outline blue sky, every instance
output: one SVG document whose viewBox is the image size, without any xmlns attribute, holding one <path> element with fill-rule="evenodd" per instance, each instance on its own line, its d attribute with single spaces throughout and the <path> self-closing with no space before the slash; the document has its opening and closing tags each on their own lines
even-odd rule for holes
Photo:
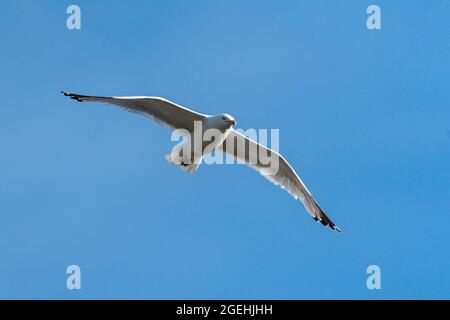
<svg viewBox="0 0 450 320">
<path fill-rule="evenodd" d="M 0 89 L 2 96 L 0 111 L 0 298 L 102 298 L 169 299 L 262 298 L 266 299 L 361 298 L 449 298 L 450 276 L 449 244 L 450 206 L 450 53 L 449 1 L 135 1 L 17 1 L 0 2 Z M 241 128 L 280 128 L 280 150 L 296 169 L 324 209 L 345 232 L 339 234 L 314 223 L 301 204 L 245 166 L 202 166 L 195 175 L 186 174 L 163 159 L 172 147 L 170 131 L 146 119 L 105 105 L 77 104 L 59 95 L 60 90 L 103 95 L 158 95 L 207 114 L 232 113 Z M 75 2 L 82 10 L 82 30 L 71 31 L 66 28 L 66 7 Z M 371 31 L 366 28 L 367 5 L 379 4 L 382 11 L 382 30 Z M 82 290 L 66 290 L 66 268 L 73 263 L 82 269 Z M 366 267 L 373 264 L 382 267 L 382 290 L 366 289 Z"/>
</svg>

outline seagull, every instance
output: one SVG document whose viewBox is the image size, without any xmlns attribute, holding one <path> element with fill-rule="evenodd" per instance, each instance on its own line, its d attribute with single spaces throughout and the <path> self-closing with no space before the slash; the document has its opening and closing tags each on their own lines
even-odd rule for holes
<svg viewBox="0 0 450 320">
<path fill-rule="evenodd" d="M 137 113 L 148 117 L 168 128 L 174 130 L 182 129 L 190 133 L 195 131 L 195 122 L 201 122 L 206 129 L 216 128 L 222 134 L 210 144 L 208 152 L 215 150 L 231 156 L 234 159 L 246 164 L 258 172 L 271 182 L 285 190 L 297 200 L 301 201 L 312 218 L 323 225 L 339 232 L 341 231 L 324 212 L 293 168 L 281 154 L 255 141 L 233 128 L 237 122 L 230 114 L 224 114 L 213 116 L 199 113 L 160 97 L 144 96 L 94 96 L 82 95 L 61 91 L 63 95 L 80 102 L 97 102 L 118 106 L 130 112 Z M 165 157 L 168 161 L 186 171 L 192 173 L 196 171 L 202 157 L 206 154 L 203 148 L 201 154 L 182 155 L 182 162 L 173 161 L 172 154 L 180 150 L 175 150 Z M 278 169 L 275 173 L 267 171 L 267 166 L 260 159 L 260 154 L 266 154 L 275 157 L 278 162 Z M 239 144 L 235 141 L 242 142 L 245 148 L 238 148 Z M 251 162 L 250 159 L 257 159 Z M 191 158 L 186 161 L 186 157 Z"/>
</svg>

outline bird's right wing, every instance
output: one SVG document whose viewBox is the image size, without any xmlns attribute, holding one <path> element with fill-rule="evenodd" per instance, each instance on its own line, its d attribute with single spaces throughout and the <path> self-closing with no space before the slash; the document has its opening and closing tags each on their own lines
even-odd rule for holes
<svg viewBox="0 0 450 320">
<path fill-rule="evenodd" d="M 284 189 L 296 199 L 300 200 L 314 220 L 321 222 L 324 226 L 328 226 L 334 230 L 341 231 L 331 220 L 325 213 L 313 197 L 298 175 L 286 160 L 278 153 L 252 140 L 238 131 L 232 129 L 219 150 L 232 156 L 241 163 L 244 163 L 256 170 L 268 180 Z M 267 158 L 278 163 L 277 171 L 272 167 L 273 163 L 268 164 Z"/>
<path fill-rule="evenodd" d="M 80 102 L 99 102 L 116 105 L 128 111 L 141 114 L 149 117 L 161 124 L 172 129 L 185 129 L 191 132 L 194 130 L 194 121 L 203 121 L 208 115 L 201 114 L 162 98 L 156 97 L 150 97 L 130 96 L 124 97 L 102 96 L 89 96 L 63 92 L 64 95 Z"/>
</svg>

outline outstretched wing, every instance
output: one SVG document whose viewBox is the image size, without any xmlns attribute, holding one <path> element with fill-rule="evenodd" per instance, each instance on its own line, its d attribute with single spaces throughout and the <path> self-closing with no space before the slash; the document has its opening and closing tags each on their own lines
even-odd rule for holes
<svg viewBox="0 0 450 320">
<path fill-rule="evenodd" d="M 62 91 L 64 95 L 80 102 L 99 102 L 116 105 L 128 111 L 141 114 L 149 117 L 161 124 L 172 129 L 185 129 L 191 132 L 194 128 L 194 121 L 202 121 L 208 116 L 196 112 L 162 98 L 156 97 L 147 97 L 133 96 L 123 97 L 101 96 L 89 96 L 70 93 Z"/>
<path fill-rule="evenodd" d="M 300 199 L 310 215 L 317 221 L 320 221 L 322 224 L 340 232 L 341 230 L 332 222 L 321 208 L 294 170 L 284 158 L 276 152 L 250 139 L 236 130 L 232 129 L 229 133 L 225 141 L 219 149 L 219 150 L 231 155 L 241 163 L 245 163 L 262 174 L 265 178 L 289 192 L 295 199 Z M 260 158 L 265 155 L 270 159 L 278 161 L 278 170 L 274 171 L 265 159 Z"/>
</svg>

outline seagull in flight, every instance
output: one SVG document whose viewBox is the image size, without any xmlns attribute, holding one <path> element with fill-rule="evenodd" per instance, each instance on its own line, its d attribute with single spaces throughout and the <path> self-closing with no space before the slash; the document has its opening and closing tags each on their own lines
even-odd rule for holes
<svg viewBox="0 0 450 320">
<path fill-rule="evenodd" d="M 168 161 L 186 171 L 192 173 L 196 171 L 203 156 L 214 149 L 229 155 L 259 172 L 268 180 L 284 189 L 294 197 L 302 202 L 310 216 L 321 224 L 337 231 L 342 232 L 324 212 L 295 171 L 285 158 L 278 153 L 256 142 L 233 128 L 236 124 L 236 120 L 232 116 L 225 114 L 214 116 L 199 113 L 160 97 L 142 96 L 91 96 L 75 94 L 62 91 L 63 95 L 80 102 L 99 102 L 118 106 L 128 111 L 146 116 L 163 125 L 173 130 L 182 129 L 190 133 L 194 131 L 195 127 L 194 122 L 202 122 L 204 129 L 216 129 L 221 133 L 220 137 L 209 144 L 209 150 L 202 149 L 201 154 L 183 155 L 183 159 L 190 157 L 189 161 L 173 162 L 170 154 L 165 157 Z M 267 165 L 260 160 L 261 151 L 275 158 L 278 162 L 278 169 L 275 174 L 267 171 Z M 244 148 L 238 148 L 239 144 L 235 141 L 241 142 Z M 234 142 L 229 144 L 229 139 Z M 250 159 L 257 159 L 251 162 Z M 175 150 L 172 152 L 180 152 Z"/>
</svg>

